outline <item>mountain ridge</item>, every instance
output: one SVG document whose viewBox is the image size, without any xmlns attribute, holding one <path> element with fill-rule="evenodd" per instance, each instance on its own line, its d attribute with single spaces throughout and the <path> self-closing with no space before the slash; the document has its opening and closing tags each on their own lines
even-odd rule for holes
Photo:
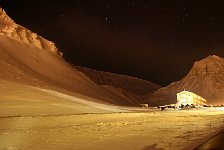
<svg viewBox="0 0 224 150">
<path fill-rule="evenodd" d="M 101 85 L 105 85 L 112 86 L 114 87 L 123 89 L 137 95 L 141 96 L 147 93 L 148 92 L 152 92 L 160 88 L 161 86 L 149 81 L 130 76 L 117 74 L 109 72 L 95 70 L 90 68 L 75 66 L 75 68 L 83 73 L 95 82 L 96 84 Z"/>
<path fill-rule="evenodd" d="M 161 105 L 166 104 L 176 103 L 176 93 L 177 93 L 185 89 L 186 90 L 191 91 L 207 99 L 208 100 L 208 104 L 222 104 L 224 101 L 224 59 L 218 56 L 214 55 L 211 55 L 199 61 L 195 62 L 190 70 L 185 77 L 184 77 L 180 80 L 176 82 L 174 82 L 165 87 L 163 87 L 159 89 L 154 92 L 144 96 L 146 102 L 150 103 L 153 105 L 157 105 L 157 104 Z"/>
<path fill-rule="evenodd" d="M 56 55 L 60 57 L 62 57 L 63 53 L 59 51 L 54 43 L 44 38 L 24 27 L 20 25 L 19 25 L 12 20 L 0 6 L 0 35 L 4 35 L 16 40 L 23 42 L 27 44 L 33 45 L 41 49 L 45 49 L 50 51 Z"/>
<path fill-rule="evenodd" d="M 101 85 L 97 84 L 85 74 L 77 69 L 72 65 L 68 63 L 63 59 L 62 54 L 57 48 L 53 42 L 47 40 L 26 28 L 17 24 L 6 14 L 4 10 L 0 8 L 0 70 L 1 68 L 0 80 L 5 80 L 30 86 L 42 88 L 58 89 L 62 91 L 69 91 L 70 94 L 83 97 L 87 100 L 91 101 L 95 101 L 102 102 L 109 104 L 132 106 L 139 106 L 141 98 L 130 92 L 124 89 L 107 85 Z M 119 75 L 125 78 L 133 80 L 133 78 L 127 76 Z"/>
</svg>

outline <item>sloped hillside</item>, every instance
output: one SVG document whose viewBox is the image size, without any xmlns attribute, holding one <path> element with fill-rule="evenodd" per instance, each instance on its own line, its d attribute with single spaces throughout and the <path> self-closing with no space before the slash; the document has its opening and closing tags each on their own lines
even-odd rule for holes
<svg viewBox="0 0 224 150">
<path fill-rule="evenodd" d="M 176 93 L 181 91 L 185 89 L 186 90 L 191 91 L 207 99 L 209 104 L 223 104 L 224 102 L 224 59 L 220 57 L 215 55 L 211 55 L 206 58 L 199 61 L 195 62 L 192 68 L 188 74 L 181 80 L 176 82 L 174 82 L 167 86 L 168 87 L 161 88 L 153 93 L 154 94 L 149 94 L 145 97 L 146 101 L 154 105 L 168 104 L 172 103 L 176 103 Z"/>
<path fill-rule="evenodd" d="M 148 92 L 152 92 L 160 88 L 160 86 L 149 81 L 144 80 L 137 78 L 129 76 L 116 74 L 107 72 L 99 71 L 88 68 L 82 67 L 77 67 L 79 66 L 75 67 L 75 68 L 83 73 L 95 82 L 96 84 L 101 85 L 105 85 L 113 87 L 122 89 L 137 95 L 140 96 L 141 96 L 147 93 Z"/>
<path fill-rule="evenodd" d="M 17 24 L 10 18 L 7 15 L 1 8 L 0 10 L 0 72 L 1 70 L 0 77 L 1 80 L 6 80 L 24 84 L 31 86 L 37 86 L 41 88 L 51 88 L 64 89 L 70 91 L 74 93 L 74 95 L 84 96 L 86 100 L 110 103 L 120 105 L 139 105 L 136 101 L 129 103 L 130 101 L 129 97 L 124 97 L 117 93 L 96 84 L 90 79 L 85 75 L 79 71 L 63 60 L 62 56 L 61 58 L 62 53 L 57 49 L 53 43 L 41 37 L 27 29 Z"/>
</svg>

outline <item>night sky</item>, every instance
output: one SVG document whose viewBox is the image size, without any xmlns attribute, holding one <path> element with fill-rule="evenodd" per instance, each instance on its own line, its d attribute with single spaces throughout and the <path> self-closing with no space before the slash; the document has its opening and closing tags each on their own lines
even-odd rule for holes
<svg viewBox="0 0 224 150">
<path fill-rule="evenodd" d="M 161 85 L 166 85 L 171 82 L 179 80 L 185 76 L 195 61 L 214 54 L 224 57 L 224 1 L 220 0 L 190 0 L 186 1 L 180 0 L 1 0 L 0 5 L 13 20 L 55 43 L 64 54 L 64 58 L 72 64 L 89 67 L 95 69 L 133 76 L 151 81 Z"/>
</svg>

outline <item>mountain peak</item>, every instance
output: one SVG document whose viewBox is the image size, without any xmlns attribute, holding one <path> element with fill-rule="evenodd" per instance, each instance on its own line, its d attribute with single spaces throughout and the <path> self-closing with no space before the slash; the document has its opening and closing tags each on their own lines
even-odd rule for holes
<svg viewBox="0 0 224 150">
<path fill-rule="evenodd" d="M 224 59 L 216 55 L 210 55 L 206 58 L 204 59 Z"/>
<path fill-rule="evenodd" d="M 218 74 L 224 72 L 224 59 L 218 56 L 214 55 L 209 55 L 209 56 L 199 61 L 195 62 L 193 66 L 188 75 L 188 77 L 197 76 L 212 76 L 216 74 Z"/>
<path fill-rule="evenodd" d="M 60 57 L 62 57 L 63 53 L 58 50 L 54 43 L 42 37 L 22 26 L 17 24 L 8 16 L 4 10 L 0 7 L 0 35 L 6 36 L 13 39 L 21 42 L 24 43 L 35 46 L 41 49 L 49 50 L 50 51 L 56 55 Z"/>
<path fill-rule="evenodd" d="M 195 62 L 189 73 L 183 78 L 180 81 L 174 82 L 167 86 L 159 89 L 152 94 L 147 97 L 147 102 L 151 103 L 156 106 L 156 105 L 160 104 L 161 105 L 173 103 L 176 103 L 176 94 L 184 89 L 186 89 L 199 95 L 207 99 L 209 104 L 221 104 L 223 103 L 224 91 L 224 58 L 214 55 L 209 55 L 209 56 L 199 61 Z"/>
<path fill-rule="evenodd" d="M 5 26 L 8 25 L 14 24 L 14 21 L 8 16 L 4 10 L 0 7 L 0 29 Z"/>
</svg>

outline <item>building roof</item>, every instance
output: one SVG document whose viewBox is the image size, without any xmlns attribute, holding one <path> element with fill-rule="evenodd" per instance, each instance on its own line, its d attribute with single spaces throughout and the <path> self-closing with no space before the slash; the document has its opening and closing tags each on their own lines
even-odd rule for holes
<svg viewBox="0 0 224 150">
<path fill-rule="evenodd" d="M 205 101 L 208 101 L 206 99 L 199 95 L 198 95 L 195 93 L 189 91 L 183 90 L 185 91 L 182 91 L 176 94 L 177 95 L 184 93 L 193 94 L 194 94 L 200 97 Z"/>
<path fill-rule="evenodd" d="M 189 91 L 183 90 L 185 91 L 182 91 L 178 93 L 177 94 L 177 95 L 183 93 L 188 93 L 195 94 L 195 93 Z M 196 94 L 196 95 L 197 95 L 198 94 Z"/>
</svg>

